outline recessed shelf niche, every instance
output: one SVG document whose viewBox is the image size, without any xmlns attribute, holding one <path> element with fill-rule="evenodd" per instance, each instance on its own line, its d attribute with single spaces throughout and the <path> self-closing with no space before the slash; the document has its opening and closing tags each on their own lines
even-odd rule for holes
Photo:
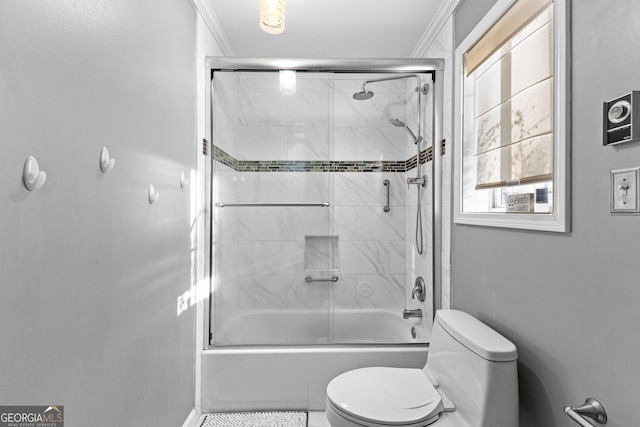
<svg viewBox="0 0 640 427">
<path fill-rule="evenodd" d="M 326 235 L 328 236 L 305 236 L 305 270 L 309 272 L 324 272 L 331 273 L 339 271 L 339 240 L 338 236 Z"/>
</svg>

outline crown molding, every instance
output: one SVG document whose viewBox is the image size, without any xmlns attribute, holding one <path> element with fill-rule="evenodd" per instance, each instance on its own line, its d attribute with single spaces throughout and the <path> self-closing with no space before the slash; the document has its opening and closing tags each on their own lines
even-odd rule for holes
<svg viewBox="0 0 640 427">
<path fill-rule="evenodd" d="M 210 0 L 191 0 L 196 10 L 201 16 L 220 48 L 224 56 L 235 56 L 234 50 L 211 5 Z"/>
<path fill-rule="evenodd" d="M 453 13 L 455 9 L 462 0 L 447 0 L 442 2 L 431 23 L 425 31 L 413 50 L 411 54 L 411 58 L 419 58 L 424 57 L 428 49 L 437 37 L 439 33 Z"/>
</svg>

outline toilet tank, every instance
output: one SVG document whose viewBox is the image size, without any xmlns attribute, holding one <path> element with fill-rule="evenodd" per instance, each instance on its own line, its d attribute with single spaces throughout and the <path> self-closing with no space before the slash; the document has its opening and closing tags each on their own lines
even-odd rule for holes
<svg viewBox="0 0 640 427">
<path fill-rule="evenodd" d="M 456 406 L 456 411 L 471 427 L 517 427 L 519 415 L 518 409 L 517 352 L 515 345 L 486 325 L 468 314 L 457 310 L 441 310 L 436 313 L 427 362 L 424 371 L 430 377 L 438 383 L 442 391 Z"/>
</svg>

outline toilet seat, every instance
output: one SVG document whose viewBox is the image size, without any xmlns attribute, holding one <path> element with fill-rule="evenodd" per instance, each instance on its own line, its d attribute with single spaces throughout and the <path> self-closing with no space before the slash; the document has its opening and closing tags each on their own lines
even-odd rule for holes
<svg viewBox="0 0 640 427">
<path fill-rule="evenodd" d="M 421 369 L 392 368 L 384 367 L 371 367 L 353 370 L 342 374 L 332 380 L 327 387 L 327 406 L 338 415 L 356 424 L 373 427 L 389 426 L 420 427 L 434 423 L 444 409 L 441 396 L 433 386 Z"/>
</svg>

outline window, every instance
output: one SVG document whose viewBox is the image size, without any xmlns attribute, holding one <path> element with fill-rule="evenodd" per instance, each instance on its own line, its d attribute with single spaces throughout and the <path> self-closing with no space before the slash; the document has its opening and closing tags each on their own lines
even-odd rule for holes
<svg viewBox="0 0 640 427">
<path fill-rule="evenodd" d="M 456 111 L 458 137 L 456 143 L 456 222 L 470 224 L 558 231 L 568 231 L 566 177 L 568 173 L 567 79 L 566 0 L 500 0 L 455 52 L 460 77 L 457 86 L 462 100 Z"/>
</svg>

